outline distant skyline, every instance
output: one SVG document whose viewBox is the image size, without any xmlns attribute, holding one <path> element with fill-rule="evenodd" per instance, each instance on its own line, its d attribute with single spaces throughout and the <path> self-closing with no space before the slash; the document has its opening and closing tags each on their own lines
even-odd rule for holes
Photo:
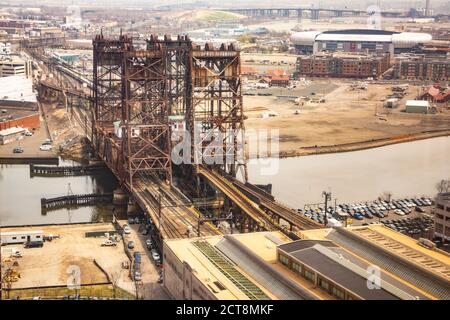
<svg viewBox="0 0 450 320">
<path fill-rule="evenodd" d="M 401 8 L 406 9 L 414 7 L 424 7 L 426 0 L 332 0 L 319 0 L 317 1 L 309 0 L 304 1 L 294 0 L 199 0 L 195 1 L 191 0 L 164 0 L 166 1 L 157 0 L 65 0 L 0 0 L 0 3 L 28 6 L 51 5 L 61 6 L 70 5 L 92 6 L 99 5 L 134 7 L 159 7 L 169 5 L 206 4 L 204 6 L 223 7 L 252 7 L 259 6 L 263 7 L 286 6 L 309 6 L 313 5 L 317 7 L 342 7 L 346 6 L 350 8 L 363 8 L 380 3 L 381 7 L 390 8 Z M 431 8 L 448 7 L 450 6 L 449 0 L 430 0 Z"/>
</svg>

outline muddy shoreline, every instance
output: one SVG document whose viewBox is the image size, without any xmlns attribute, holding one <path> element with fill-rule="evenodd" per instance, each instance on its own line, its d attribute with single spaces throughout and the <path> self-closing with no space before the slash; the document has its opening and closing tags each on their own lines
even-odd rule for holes
<svg viewBox="0 0 450 320">
<path fill-rule="evenodd" d="M 440 137 L 450 136 L 450 130 L 434 130 L 430 131 L 427 131 L 402 135 L 392 136 L 392 137 L 376 139 L 335 145 L 319 146 L 314 146 L 300 147 L 299 149 L 286 151 L 279 153 L 279 158 L 286 158 L 304 156 L 323 154 L 329 154 L 364 150 L 397 144 L 422 140 Z M 252 156 L 248 156 L 248 159 L 260 158 L 252 154 Z M 270 155 L 266 157 L 272 157 Z"/>
</svg>

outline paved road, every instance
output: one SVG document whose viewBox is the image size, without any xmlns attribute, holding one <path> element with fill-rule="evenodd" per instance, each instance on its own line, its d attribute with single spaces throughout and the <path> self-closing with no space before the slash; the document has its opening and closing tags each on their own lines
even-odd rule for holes
<svg viewBox="0 0 450 320">
<path fill-rule="evenodd" d="M 146 249 L 145 241 L 150 238 L 147 236 L 143 236 L 139 231 L 139 225 L 134 224 L 130 225 L 131 229 L 131 233 L 125 236 L 126 244 L 129 241 L 134 241 L 135 247 L 131 252 L 140 252 L 142 257 L 141 268 L 142 284 L 137 286 L 138 290 L 139 296 L 146 300 L 160 300 L 169 299 L 169 297 L 161 284 L 157 283 L 158 277 L 159 279 L 158 269 L 155 265 L 151 255 L 150 251 Z M 122 225 L 128 222 L 120 221 L 121 226 Z"/>
</svg>

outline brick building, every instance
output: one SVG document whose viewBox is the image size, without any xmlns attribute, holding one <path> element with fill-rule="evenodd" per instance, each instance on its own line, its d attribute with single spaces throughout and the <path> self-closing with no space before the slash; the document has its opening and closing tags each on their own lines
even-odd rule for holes
<svg viewBox="0 0 450 320">
<path fill-rule="evenodd" d="M 386 53 L 377 55 L 363 54 L 328 53 L 327 53 L 319 54 L 307 56 L 305 57 L 301 56 L 297 58 L 297 65 L 296 76 L 330 77 L 335 78 L 365 78 L 370 77 L 377 78 L 387 70 L 390 66 L 390 54 Z"/>
<path fill-rule="evenodd" d="M 405 59 L 400 59 L 396 62 L 395 69 L 395 76 L 397 79 L 420 80 L 443 81 L 450 81 L 450 60 L 446 58 L 428 58 L 424 56 L 415 56 Z"/>
<path fill-rule="evenodd" d="M 434 228 L 435 236 L 444 239 L 449 242 L 450 238 L 450 193 L 441 193 L 437 195 L 435 201 L 434 216 L 435 224 Z"/>
</svg>

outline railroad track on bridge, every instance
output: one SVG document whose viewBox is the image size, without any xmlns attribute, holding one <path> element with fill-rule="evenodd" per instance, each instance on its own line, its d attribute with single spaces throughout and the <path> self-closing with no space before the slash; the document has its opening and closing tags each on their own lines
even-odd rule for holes
<svg viewBox="0 0 450 320">
<path fill-rule="evenodd" d="M 324 226 L 312 220 L 307 218 L 300 215 L 293 209 L 285 205 L 275 201 L 274 197 L 264 191 L 253 185 L 249 184 L 245 184 L 240 181 L 236 179 L 233 179 L 233 184 L 242 191 L 250 195 L 258 202 L 260 206 L 269 211 L 277 214 L 279 217 L 298 228 L 299 230 L 303 230 L 323 228 Z"/>
<path fill-rule="evenodd" d="M 256 205 L 246 196 L 234 186 L 232 182 L 225 177 L 214 171 L 208 169 L 202 166 L 198 166 L 198 173 L 203 176 L 211 183 L 219 189 L 228 197 L 239 207 L 250 217 L 257 222 L 260 228 L 264 230 L 274 231 L 280 228 L 275 226 L 271 218 L 261 209 Z"/>
<path fill-rule="evenodd" d="M 146 179 L 142 177 L 134 183 L 135 195 L 145 203 L 151 217 L 157 227 L 160 231 L 163 238 L 186 238 L 198 235 L 198 223 L 201 213 L 194 208 L 192 203 L 186 203 L 185 199 L 181 199 L 177 194 L 168 187 L 164 186 L 162 182 L 157 182 L 150 179 Z M 204 223 L 200 228 L 200 236 L 207 236 L 222 234 L 212 223 Z M 161 208 L 159 208 L 158 201 L 158 195 L 161 191 Z M 160 211 L 161 217 L 159 215 Z"/>
</svg>

